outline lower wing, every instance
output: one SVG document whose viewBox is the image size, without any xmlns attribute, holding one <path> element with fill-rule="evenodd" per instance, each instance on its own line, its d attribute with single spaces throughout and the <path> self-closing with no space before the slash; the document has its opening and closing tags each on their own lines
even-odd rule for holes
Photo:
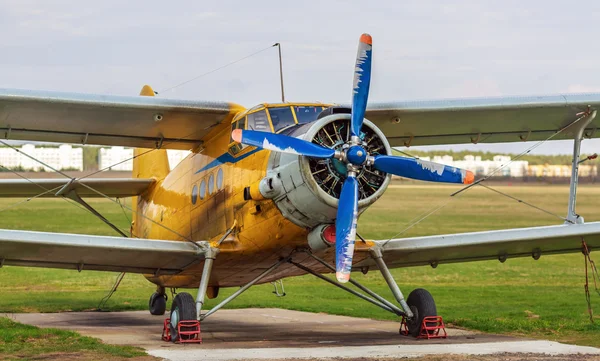
<svg viewBox="0 0 600 361">
<path fill-rule="evenodd" d="M 155 183 L 155 179 L 133 178 L 93 178 L 77 179 L 58 178 L 54 179 L 8 179 L 0 180 L 0 198 L 9 197 L 53 197 L 57 195 L 65 195 L 74 190 L 80 197 L 105 197 L 103 196 L 122 198 L 140 195 Z"/>
<path fill-rule="evenodd" d="M 177 274 L 189 266 L 204 259 L 205 247 L 188 242 L 85 235 L 41 232 L 6 230 L 0 230 L 0 265 L 29 266 L 66 269 L 128 272 L 160 275 L 169 274 Z"/>
<path fill-rule="evenodd" d="M 376 247 L 380 247 L 386 264 L 391 268 L 425 265 L 437 266 L 438 264 L 498 259 L 502 262 L 508 258 L 530 256 L 536 259 L 543 255 L 582 252 L 584 240 L 587 245 L 588 249 L 600 248 L 600 222 L 592 222 L 585 224 L 562 225 L 454 234 L 384 240 L 375 241 Z M 375 266 L 375 262 L 370 258 L 353 265 L 356 267 Z"/>
</svg>

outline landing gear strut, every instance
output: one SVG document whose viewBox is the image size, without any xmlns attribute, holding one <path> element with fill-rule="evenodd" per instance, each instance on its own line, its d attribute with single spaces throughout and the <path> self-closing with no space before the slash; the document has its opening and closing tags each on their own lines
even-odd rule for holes
<svg viewBox="0 0 600 361">
<path fill-rule="evenodd" d="M 166 310 L 166 303 L 168 298 L 163 287 L 158 286 L 157 291 L 152 294 L 149 300 L 149 310 L 152 315 L 164 315 Z"/>
</svg>

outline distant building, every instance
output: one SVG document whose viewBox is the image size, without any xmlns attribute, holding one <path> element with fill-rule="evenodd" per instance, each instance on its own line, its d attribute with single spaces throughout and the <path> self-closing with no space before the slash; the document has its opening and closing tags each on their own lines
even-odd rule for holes
<svg viewBox="0 0 600 361">
<path fill-rule="evenodd" d="M 108 148 L 101 148 L 99 151 L 98 158 L 99 169 L 103 170 L 108 169 L 115 171 L 131 171 L 133 167 L 133 149 L 129 148 L 125 148 L 120 146 L 116 146 Z"/>
<path fill-rule="evenodd" d="M 83 149 L 80 147 L 73 147 L 70 145 L 64 144 L 57 147 L 50 147 L 46 146 L 38 147 L 32 144 L 26 144 L 17 148 L 23 153 L 20 153 L 9 147 L 4 147 L 0 148 L 0 165 L 10 169 L 21 168 L 25 170 L 31 170 L 40 171 L 38 170 L 52 171 L 52 169 L 43 165 L 36 161 L 22 154 L 24 153 L 48 165 L 53 168 L 60 170 L 83 170 Z"/>
<path fill-rule="evenodd" d="M 116 146 L 115 147 L 105 148 L 101 148 L 99 152 L 99 168 L 104 169 L 109 168 L 114 171 L 132 171 L 133 167 L 133 149 Z M 172 169 L 191 153 L 189 151 L 167 150 L 168 157 L 170 168 Z"/>
<path fill-rule="evenodd" d="M 546 164 L 544 165 L 533 165 L 528 167 L 527 175 L 534 177 L 571 177 L 571 165 L 552 165 Z M 579 164 L 579 168 L 578 173 L 580 177 L 588 177 L 597 175 L 597 169 L 596 165 Z"/>
</svg>

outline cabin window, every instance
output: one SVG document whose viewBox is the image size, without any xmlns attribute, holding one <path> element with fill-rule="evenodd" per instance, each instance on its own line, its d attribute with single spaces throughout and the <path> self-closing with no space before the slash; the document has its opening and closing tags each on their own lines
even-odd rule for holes
<svg viewBox="0 0 600 361">
<path fill-rule="evenodd" d="M 270 132 L 271 130 L 265 110 L 263 110 L 247 115 L 248 121 L 248 129 L 252 130 Z"/>
<path fill-rule="evenodd" d="M 217 173 L 217 180 L 216 178 L 217 186 L 217 190 L 221 190 L 223 187 L 223 170 L 224 169 L 220 168 Z"/>
<path fill-rule="evenodd" d="M 320 113 L 323 111 L 323 107 L 319 106 L 294 106 L 294 110 L 299 124 L 309 123 L 315 121 Z"/>
<path fill-rule="evenodd" d="M 294 116 L 289 105 L 284 107 L 270 108 L 268 109 L 274 131 L 277 132 L 282 129 L 295 124 Z"/>
<path fill-rule="evenodd" d="M 213 194 L 214 190 L 214 176 L 212 173 L 209 177 L 208 184 L 208 195 Z"/>
<path fill-rule="evenodd" d="M 200 199 L 203 200 L 205 198 L 206 194 L 206 183 L 204 179 L 203 179 L 200 184 L 200 192 L 199 190 L 200 195 Z"/>
<path fill-rule="evenodd" d="M 195 183 L 192 189 L 191 199 L 192 203 L 192 204 L 196 204 L 198 196 L 198 188 L 196 184 Z"/>
</svg>

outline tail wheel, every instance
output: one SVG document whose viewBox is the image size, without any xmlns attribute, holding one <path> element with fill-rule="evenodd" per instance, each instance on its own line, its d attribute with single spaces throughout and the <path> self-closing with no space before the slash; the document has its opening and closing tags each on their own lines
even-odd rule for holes
<svg viewBox="0 0 600 361">
<path fill-rule="evenodd" d="M 188 293 L 178 293 L 172 303 L 170 318 L 170 327 L 172 338 L 174 341 L 179 339 L 178 330 L 178 323 L 181 321 L 197 321 L 196 304 L 192 296 Z M 194 329 L 192 328 L 181 327 L 181 331 L 191 331 Z M 182 340 L 191 336 L 183 335 Z"/>
<path fill-rule="evenodd" d="M 152 315 L 164 315 L 166 311 L 166 305 L 167 297 L 165 294 L 161 294 L 157 292 L 154 292 L 151 296 L 149 300 L 149 310 Z"/>
<path fill-rule="evenodd" d="M 437 316 L 437 311 L 435 302 L 432 296 L 427 290 L 419 288 L 412 291 L 407 300 L 407 304 L 415 316 L 407 322 L 408 329 L 410 336 L 416 337 L 420 334 L 423 318 L 431 316 Z"/>
</svg>

